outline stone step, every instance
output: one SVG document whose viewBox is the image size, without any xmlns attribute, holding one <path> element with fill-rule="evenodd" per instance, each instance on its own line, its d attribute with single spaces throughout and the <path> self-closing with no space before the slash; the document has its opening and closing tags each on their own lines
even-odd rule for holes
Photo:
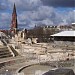
<svg viewBox="0 0 75 75">
<path fill-rule="evenodd" d="M 12 57 L 12 54 L 4 54 L 6 55 L 1 55 L 0 58 Z"/>
<path fill-rule="evenodd" d="M 0 48 L 0 58 L 12 57 L 13 56 L 7 47 L 2 48 L 4 47 Z"/>
<path fill-rule="evenodd" d="M 4 40 L 1 40 L 2 43 L 6 46 L 7 45 Z"/>
<path fill-rule="evenodd" d="M 0 53 L 3 52 L 8 52 L 10 50 L 7 49 L 5 50 L 1 50 Z"/>
<path fill-rule="evenodd" d="M 6 54 L 10 54 L 12 53 L 8 51 L 6 52 L 2 52 L 1 51 L 0 56 Z"/>
<path fill-rule="evenodd" d="M 3 47 L 5 48 L 1 47 L 0 50 L 5 49 L 9 49 L 7 47 Z"/>
</svg>

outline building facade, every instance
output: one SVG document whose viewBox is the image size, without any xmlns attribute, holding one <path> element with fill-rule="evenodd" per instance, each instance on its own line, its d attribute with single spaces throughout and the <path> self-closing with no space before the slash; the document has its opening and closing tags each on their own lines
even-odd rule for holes
<svg viewBox="0 0 75 75">
<path fill-rule="evenodd" d="M 66 45 L 67 46 L 74 46 L 75 44 L 75 31 L 63 31 L 61 32 L 60 32 L 56 34 L 51 35 L 51 37 L 55 38 L 54 39 L 54 43 L 57 45 L 64 46 Z"/>
</svg>

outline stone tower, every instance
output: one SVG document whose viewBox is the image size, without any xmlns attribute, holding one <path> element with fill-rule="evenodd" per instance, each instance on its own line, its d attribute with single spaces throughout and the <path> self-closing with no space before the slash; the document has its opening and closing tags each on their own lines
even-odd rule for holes
<svg viewBox="0 0 75 75">
<path fill-rule="evenodd" d="M 12 16 L 11 26 L 11 30 L 15 32 L 17 29 L 17 16 L 15 3 L 14 2 L 14 6 Z"/>
</svg>

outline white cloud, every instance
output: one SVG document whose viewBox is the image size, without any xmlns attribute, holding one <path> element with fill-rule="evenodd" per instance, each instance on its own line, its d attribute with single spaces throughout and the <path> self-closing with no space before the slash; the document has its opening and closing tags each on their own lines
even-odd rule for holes
<svg viewBox="0 0 75 75">
<path fill-rule="evenodd" d="M 5 20 L 6 21 L 10 20 L 10 14 L 8 13 L 0 13 L 0 20 L 2 21 L 0 21 L 2 24 Z"/>
<path fill-rule="evenodd" d="M 8 0 L 8 2 L 10 5 L 11 8 L 14 3 L 15 3 L 18 9 L 23 11 L 24 10 L 31 10 L 35 9 L 41 5 L 43 3 L 39 0 Z"/>
<path fill-rule="evenodd" d="M 22 24 L 21 25 L 23 24 L 24 27 L 24 25 L 27 26 L 34 27 L 36 23 L 37 24 L 44 24 L 49 25 L 53 25 L 57 24 L 55 25 L 64 24 L 69 24 L 73 22 L 75 22 L 75 17 L 74 19 L 75 11 L 74 9 L 72 12 L 72 10 L 68 12 L 67 12 L 65 9 L 66 13 L 62 12 L 59 12 L 59 10 L 56 10 L 56 8 L 48 6 L 44 6 L 41 2 L 41 0 L 6 0 L 8 1 L 4 0 L 3 0 L 2 5 L 7 6 L 7 9 L 10 9 L 8 12 L 3 12 L 1 13 L 0 11 L 0 25 L 10 25 L 11 21 L 11 16 L 10 16 L 12 13 L 11 9 L 12 10 L 13 8 L 14 1 L 15 2 L 17 9 L 18 16 L 17 14 L 18 18 L 18 24 Z M 11 13 L 9 12 L 10 10 L 11 12 Z"/>
<path fill-rule="evenodd" d="M 73 11 L 75 10 L 71 11 L 67 14 L 69 15 L 66 15 L 66 19 L 68 23 L 72 23 L 75 22 L 75 11 Z"/>
<path fill-rule="evenodd" d="M 54 24 L 59 25 L 61 24 L 61 25 L 65 24 L 63 25 L 71 23 L 74 21 L 75 21 L 74 16 L 74 11 L 70 11 L 66 13 L 68 14 L 64 13 L 66 14 L 55 11 L 55 8 L 46 6 L 41 6 L 35 11 L 26 11 L 22 12 L 19 16 L 20 21 L 22 21 L 21 24 L 23 21 L 28 23 L 25 24 L 29 24 L 31 27 L 31 25 L 34 26 L 33 23 L 36 24 L 41 24 L 52 25 L 56 25 Z"/>
<path fill-rule="evenodd" d="M 0 13 L 0 28 L 4 28 L 5 29 L 9 27 L 11 22 L 10 20 L 11 18 L 10 19 L 10 14 L 8 13 Z"/>
<path fill-rule="evenodd" d="M 64 12 L 61 16 L 62 21 L 58 24 L 61 24 L 62 25 L 74 23 L 75 21 L 75 11 L 73 10 L 65 13 L 64 15 Z"/>
<path fill-rule="evenodd" d="M 8 13 L 1 13 L 0 15 L 2 20 L 7 20 L 10 16 L 10 14 Z"/>
<path fill-rule="evenodd" d="M 49 25 L 54 25 L 53 21 L 50 20 L 50 19 L 46 19 L 42 21 L 42 24 Z"/>
</svg>

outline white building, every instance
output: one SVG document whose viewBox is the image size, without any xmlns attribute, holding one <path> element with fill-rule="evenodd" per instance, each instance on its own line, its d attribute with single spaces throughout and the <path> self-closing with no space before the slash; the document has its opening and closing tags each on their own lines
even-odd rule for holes
<svg viewBox="0 0 75 75">
<path fill-rule="evenodd" d="M 51 35 L 54 39 L 54 41 L 56 44 L 63 45 L 63 44 L 66 45 L 64 44 L 69 45 L 75 45 L 75 31 L 64 31 L 60 32 L 56 34 Z"/>
</svg>

